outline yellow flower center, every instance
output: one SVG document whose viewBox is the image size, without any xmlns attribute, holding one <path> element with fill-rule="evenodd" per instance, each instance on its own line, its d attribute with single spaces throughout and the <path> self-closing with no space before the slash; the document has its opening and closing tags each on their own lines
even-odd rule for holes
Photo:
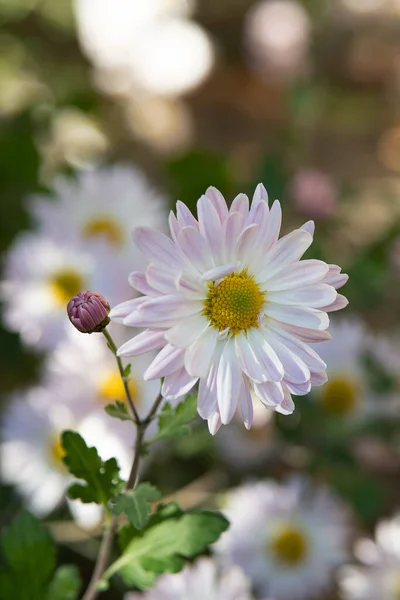
<svg viewBox="0 0 400 600">
<path fill-rule="evenodd" d="M 339 416 L 343 416 L 351 412 L 356 406 L 359 398 L 358 387 L 356 383 L 349 378 L 341 377 L 334 377 L 324 385 L 321 391 L 321 401 L 323 409 L 330 414 Z"/>
<path fill-rule="evenodd" d="M 53 463 L 57 468 L 64 468 L 63 458 L 65 455 L 65 451 L 62 445 L 60 435 L 53 438 L 50 444 L 50 456 Z"/>
<path fill-rule="evenodd" d="M 101 401 L 108 403 L 117 401 L 124 402 L 126 401 L 126 397 L 123 382 L 120 375 L 117 371 L 110 371 L 104 375 L 100 382 L 98 390 L 99 397 Z M 130 377 L 128 384 L 129 391 L 133 400 L 136 400 L 136 390 L 131 377 Z"/>
<path fill-rule="evenodd" d="M 59 305 L 64 305 L 75 295 L 84 288 L 84 282 L 81 274 L 71 269 L 67 269 L 54 273 L 49 282 L 50 289 L 53 297 Z"/>
<path fill-rule="evenodd" d="M 296 566 L 306 558 L 308 551 L 308 545 L 307 540 L 303 532 L 299 529 L 291 525 L 285 525 L 278 530 L 270 545 L 270 547 L 277 561 L 278 562 L 286 566 Z"/>
<path fill-rule="evenodd" d="M 84 237 L 90 239 L 99 237 L 104 239 L 111 245 L 117 247 L 121 247 L 123 243 L 123 232 L 120 224 L 111 218 L 105 216 L 93 219 L 87 222 L 84 227 L 82 232 Z"/>
<path fill-rule="evenodd" d="M 239 273 L 233 273 L 227 276 L 218 284 L 211 283 L 205 304 L 204 314 L 210 321 L 212 326 L 222 331 L 228 328 L 234 335 L 251 327 L 258 327 L 258 317 L 264 302 L 264 293 L 259 288 L 253 276 L 248 275 L 246 268 Z"/>
</svg>

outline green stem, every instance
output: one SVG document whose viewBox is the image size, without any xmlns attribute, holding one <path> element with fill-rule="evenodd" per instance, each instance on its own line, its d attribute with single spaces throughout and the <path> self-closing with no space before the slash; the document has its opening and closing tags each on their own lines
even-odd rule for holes
<svg viewBox="0 0 400 600">
<path fill-rule="evenodd" d="M 125 392 L 129 405 L 135 420 L 136 424 L 140 425 L 141 420 L 135 406 L 129 389 L 128 380 L 125 376 L 124 369 L 121 359 L 117 354 L 117 347 L 113 339 L 107 329 L 104 329 L 102 332 L 107 340 L 109 348 L 113 353 L 116 359 L 118 366 L 119 371 L 123 382 Z"/>
</svg>

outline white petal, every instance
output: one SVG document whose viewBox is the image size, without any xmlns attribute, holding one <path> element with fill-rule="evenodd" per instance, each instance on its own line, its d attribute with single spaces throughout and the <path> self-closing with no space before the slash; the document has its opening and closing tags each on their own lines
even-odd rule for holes
<svg viewBox="0 0 400 600">
<path fill-rule="evenodd" d="M 298 306 L 307 306 L 313 308 L 321 308 L 331 304 L 336 300 L 337 292 L 332 286 L 324 284 L 318 284 L 305 287 L 273 292 L 268 292 L 268 301 L 278 304 Z"/>
<path fill-rule="evenodd" d="M 326 372 L 324 371 L 325 372 L 315 373 L 311 373 L 311 382 L 312 386 L 319 386 L 323 385 L 328 381 L 328 377 Z"/>
<path fill-rule="evenodd" d="M 177 201 L 176 206 L 177 219 L 180 227 L 181 228 L 185 226 L 193 226 L 198 229 L 198 225 L 197 221 L 189 209 L 185 204 L 180 201 Z"/>
<path fill-rule="evenodd" d="M 349 278 L 347 274 L 341 273 L 341 269 L 339 266 L 330 264 L 329 267 L 329 271 L 324 281 L 324 283 L 331 285 L 337 289 L 341 288 L 347 282 Z"/>
<path fill-rule="evenodd" d="M 240 261 L 245 264 L 248 262 L 249 257 L 253 252 L 254 244 L 259 232 L 259 228 L 257 224 L 253 224 L 246 227 L 242 232 L 239 237 L 237 241 L 237 256 Z"/>
<path fill-rule="evenodd" d="M 135 356 L 143 354 L 150 351 L 159 350 L 166 345 L 166 341 L 164 335 L 164 331 L 156 331 L 147 329 L 139 334 L 135 337 L 121 345 L 117 352 L 117 356 Z"/>
<path fill-rule="evenodd" d="M 239 396 L 239 400 L 242 417 L 245 427 L 249 430 L 253 422 L 253 403 L 249 388 L 242 380 L 242 384 Z"/>
<path fill-rule="evenodd" d="M 159 295 L 157 291 L 148 282 L 146 277 L 146 273 L 137 271 L 135 271 L 130 273 L 128 277 L 128 281 L 131 286 L 142 294 L 152 297 Z"/>
<path fill-rule="evenodd" d="M 270 331 L 268 335 L 268 339 L 272 347 L 276 353 L 283 366 L 285 372 L 284 377 L 285 381 L 289 381 L 302 384 L 308 381 L 310 377 L 310 371 L 305 363 L 283 343 Z"/>
<path fill-rule="evenodd" d="M 203 237 L 207 242 L 215 261 L 219 262 L 221 259 L 222 237 L 222 229 L 220 220 L 216 209 L 213 205 L 210 199 L 205 196 L 202 196 L 197 203 L 197 208 L 199 224 L 199 230 Z"/>
<path fill-rule="evenodd" d="M 176 293 L 177 289 L 177 281 L 180 275 L 180 273 L 175 274 L 158 266 L 151 262 L 146 269 L 146 279 L 151 289 L 164 294 L 172 294 Z M 148 294 L 155 296 L 154 292 L 153 294 Z"/>
<path fill-rule="evenodd" d="M 331 304 L 322 308 L 328 312 L 332 312 L 340 310 L 346 307 L 349 303 L 348 299 L 344 296 L 340 294 L 338 294 L 335 301 Z"/>
<path fill-rule="evenodd" d="M 217 341 L 218 335 L 218 330 L 213 327 L 208 327 L 185 352 L 185 367 L 191 376 L 205 377 L 209 371 Z"/>
<path fill-rule="evenodd" d="M 225 344 L 219 361 L 217 373 L 217 390 L 218 406 L 221 418 L 221 422 L 225 424 L 229 423 L 232 419 L 236 411 L 242 379 L 242 373 L 236 353 L 234 340 L 230 339 Z"/>
<path fill-rule="evenodd" d="M 213 363 L 206 377 L 200 379 L 198 399 L 198 412 L 202 419 L 210 419 L 217 409 L 217 382 L 216 384 L 217 368 L 219 363 L 220 353 L 214 357 Z"/>
<path fill-rule="evenodd" d="M 262 382 L 267 381 L 268 377 L 266 372 L 263 366 L 256 356 L 246 336 L 242 332 L 235 337 L 236 350 L 243 372 L 251 379 L 256 382 Z"/>
<path fill-rule="evenodd" d="M 165 376 L 161 391 L 164 398 L 171 400 L 175 400 L 187 394 L 197 382 L 198 378 L 189 375 L 184 367 L 183 367 L 170 374 Z"/>
<path fill-rule="evenodd" d="M 253 197 L 252 201 L 252 205 L 257 203 L 261 201 L 265 201 L 268 205 L 268 195 L 267 191 L 265 187 L 262 183 L 259 183 L 256 187 Z"/>
<path fill-rule="evenodd" d="M 311 371 L 325 371 L 327 365 L 321 358 L 311 347 L 293 335 L 284 330 L 275 322 L 270 322 L 268 326 L 273 328 L 275 334 L 278 338 L 283 343 L 305 363 Z"/>
<path fill-rule="evenodd" d="M 206 195 L 212 202 L 217 211 L 219 217 L 222 224 L 228 217 L 228 208 L 225 200 L 223 195 L 217 188 L 210 186 L 206 191 Z"/>
<path fill-rule="evenodd" d="M 282 386 L 280 383 L 265 382 L 261 384 L 254 384 L 254 391 L 256 395 L 265 406 L 269 408 L 274 408 L 278 405 L 283 401 L 284 397 Z"/>
<path fill-rule="evenodd" d="M 328 315 L 324 312 L 316 309 L 303 307 L 298 307 L 278 305 L 271 303 L 267 303 L 265 307 L 265 313 L 272 318 L 287 324 L 300 326 L 301 327 L 310 329 L 323 330 L 327 329 L 329 325 L 329 320 Z"/>
<path fill-rule="evenodd" d="M 268 250 L 277 242 L 279 235 L 281 226 L 282 218 L 282 212 L 281 207 L 279 201 L 275 200 L 269 212 L 268 222 L 267 227 L 267 231 L 264 240 L 263 247 L 264 253 Z"/>
<path fill-rule="evenodd" d="M 275 410 L 280 413 L 286 415 L 292 414 L 295 408 L 295 406 L 290 394 L 290 393 L 285 387 L 284 390 L 284 397 L 285 395 L 283 402 L 278 406 L 277 406 Z"/>
<path fill-rule="evenodd" d="M 312 243 L 313 238 L 308 232 L 300 230 L 295 230 L 280 239 L 270 250 L 265 257 L 264 265 L 265 265 L 262 271 L 259 275 L 259 279 L 267 278 L 271 278 L 273 274 L 277 273 L 294 261 L 300 259 L 300 258 Z"/>
<path fill-rule="evenodd" d="M 166 376 L 178 370 L 183 366 L 184 350 L 172 346 L 167 344 L 157 355 L 145 372 L 144 377 L 145 381 Z"/>
<path fill-rule="evenodd" d="M 230 213 L 237 212 L 238 212 L 244 217 L 248 214 L 249 210 L 249 199 L 246 194 L 240 193 L 234 199 L 230 207 Z"/>
<path fill-rule="evenodd" d="M 284 374 L 284 370 L 281 362 L 273 349 L 264 337 L 262 333 L 255 329 L 248 329 L 247 336 L 248 340 L 257 360 L 262 366 L 267 377 L 267 380 L 275 382 L 281 381 Z"/>
<path fill-rule="evenodd" d="M 302 286 L 301 287 L 322 281 L 327 274 L 329 269 L 328 265 L 322 261 L 310 259 L 292 263 L 275 275 L 271 277 L 267 275 L 264 280 L 265 282 L 265 287 L 267 291 L 277 291 L 291 289 Z"/>
<path fill-rule="evenodd" d="M 173 270 L 175 268 L 180 268 L 182 262 L 178 254 L 173 241 L 164 234 L 156 230 L 145 227 L 140 227 L 134 230 L 134 238 L 135 242 L 144 255 L 151 261 L 165 265 L 169 270 Z"/>
<path fill-rule="evenodd" d="M 317 342 L 328 341 L 332 338 L 331 334 L 327 331 L 323 330 L 316 330 L 310 329 L 295 325 L 288 324 L 280 322 L 275 322 L 276 325 L 291 334 L 295 336 L 305 343 L 310 343 Z"/>
<path fill-rule="evenodd" d="M 183 227 L 178 235 L 177 241 L 181 249 L 191 264 L 195 266 L 200 272 L 213 268 L 215 266 L 209 246 L 199 231 L 195 228 L 191 226 Z"/>
<path fill-rule="evenodd" d="M 290 393 L 298 396 L 302 396 L 307 394 L 310 392 L 311 388 L 311 380 L 306 381 L 308 382 L 300 383 L 295 383 L 287 381 L 285 381 L 287 388 Z"/>
<path fill-rule="evenodd" d="M 241 233 L 243 226 L 243 215 L 237 212 L 234 212 L 230 214 L 223 227 L 224 251 L 224 258 L 227 262 L 230 261 L 236 257 L 237 241 Z"/>
<path fill-rule="evenodd" d="M 211 435 L 215 435 L 218 431 L 220 428 L 222 424 L 219 412 L 217 411 L 216 411 L 213 416 L 208 419 L 208 424 L 209 430 Z"/>
<path fill-rule="evenodd" d="M 313 220 L 310 220 L 300 227 L 300 229 L 306 231 L 312 235 L 313 236 L 314 236 L 315 230 L 315 224 Z"/>
<path fill-rule="evenodd" d="M 124 319 L 133 312 L 137 311 L 138 307 L 148 301 L 148 297 L 141 297 L 137 298 L 123 302 L 112 308 L 109 314 L 109 318 L 118 323 L 123 323 Z"/>
<path fill-rule="evenodd" d="M 239 262 L 235 262 L 227 264 L 221 266 L 215 267 L 202 274 L 201 279 L 203 281 L 215 281 L 224 277 L 234 272 L 238 268 Z"/>
<path fill-rule="evenodd" d="M 187 317 L 179 322 L 172 328 L 165 332 L 165 339 L 171 344 L 178 347 L 185 348 L 191 345 L 204 330 L 208 327 L 209 323 L 207 318 L 200 314 L 189 317 Z"/>
<path fill-rule="evenodd" d="M 174 325 L 177 318 L 181 318 L 195 314 L 203 310 L 203 303 L 200 301 L 184 299 L 181 295 L 167 295 L 149 300 L 141 305 L 139 309 L 124 319 L 124 324 L 132 326 L 150 327 L 154 324 L 160 324 L 161 327 L 168 327 Z M 172 321 L 171 325 L 168 324 Z"/>
<path fill-rule="evenodd" d="M 175 215 L 172 211 L 170 211 L 168 219 L 169 226 L 172 239 L 175 241 L 180 228 L 178 221 Z"/>
</svg>

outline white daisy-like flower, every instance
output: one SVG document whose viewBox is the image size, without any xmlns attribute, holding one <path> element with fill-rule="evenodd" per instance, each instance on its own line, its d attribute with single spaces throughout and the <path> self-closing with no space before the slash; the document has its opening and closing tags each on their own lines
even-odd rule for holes
<svg viewBox="0 0 400 600">
<path fill-rule="evenodd" d="M 250 587 L 249 581 L 238 566 L 222 567 L 210 558 L 200 558 L 192 565 L 187 565 L 181 572 L 174 574 L 163 574 L 157 581 L 155 587 L 144 594 L 128 593 L 123 600 L 247 600 L 251 600 Z"/>
<path fill-rule="evenodd" d="M 398 600 L 400 596 L 400 515 L 396 515 L 393 519 L 379 523 L 376 532 L 376 541 L 365 539 L 358 542 L 355 549 L 355 553 L 361 564 L 357 566 L 347 566 L 342 568 L 339 573 L 339 580 L 341 595 L 346 600 L 394 600 Z"/>
<path fill-rule="evenodd" d="M 43 388 L 33 388 L 26 393 L 14 397 L 5 412 L 2 425 L 2 442 L 0 448 L 3 481 L 15 485 L 23 497 L 29 510 L 41 517 L 47 515 L 62 502 L 66 489 L 72 480 L 62 460 L 63 450 L 60 440 L 61 432 L 69 428 L 78 431 L 89 446 L 96 446 L 101 457 L 105 460 L 116 456 L 124 477 L 128 474 L 132 458 L 132 451 L 107 426 L 105 420 L 96 415 L 79 414 L 67 405 L 56 401 L 52 392 Z M 67 501 L 74 517 L 80 525 L 90 528 L 97 524 L 101 518 L 102 512 L 101 508 L 94 504 L 83 504 L 79 501 Z"/>
<path fill-rule="evenodd" d="M 29 200 L 29 208 L 39 231 L 57 241 L 63 240 L 74 243 L 90 242 L 94 240 L 102 240 L 111 252 L 119 254 L 119 258 L 126 256 L 130 261 L 130 270 L 135 262 L 141 267 L 144 261 L 139 253 L 135 252 L 131 242 L 132 231 L 134 227 L 143 226 L 161 228 L 164 221 L 166 200 L 162 195 L 155 191 L 141 171 L 134 166 L 118 165 L 79 173 L 74 177 L 59 177 L 54 181 L 52 197 L 36 195 Z"/>
<path fill-rule="evenodd" d="M 362 321 L 354 317 L 350 319 L 332 319 L 330 329 L 332 339 L 324 343 L 317 344 L 312 347 L 327 364 L 328 382 L 322 387 L 315 390 L 312 394 L 327 415 L 345 418 L 350 421 L 357 421 L 366 419 L 376 416 L 393 416 L 400 413 L 400 401 L 393 395 L 383 398 L 379 398 L 379 394 L 370 389 L 366 369 L 366 354 L 371 352 L 375 346 L 375 340 Z M 382 365 L 388 364 L 383 360 Z"/>
<path fill-rule="evenodd" d="M 250 428 L 253 418 L 251 391 L 268 407 L 288 415 L 295 408 L 290 394 L 303 395 L 309 392 L 312 385 L 319 385 L 326 381 L 326 365 L 307 343 L 329 339 L 327 311 L 342 309 L 348 301 L 335 290 L 346 282 L 348 276 L 340 274 L 340 268 L 317 260 L 299 260 L 312 243 L 314 224 L 310 222 L 278 240 L 281 223 L 281 207 L 277 200 L 269 210 L 267 192 L 261 184 L 256 189 L 251 207 L 246 195 L 238 194 L 229 210 L 221 192 L 211 187 L 197 203 L 198 221 L 183 203 L 177 202 L 177 215 L 171 213 L 169 221 L 171 238 L 150 228 L 138 228 L 135 233 L 136 244 L 150 262 L 145 272 L 132 272 L 130 282 L 144 296 L 124 303 L 111 310 L 110 317 L 129 326 L 148 328 L 119 349 L 119 355 L 132 356 L 152 350 L 161 350 L 145 374 L 146 379 L 165 377 L 162 390 L 164 397 L 172 398 L 184 395 L 199 380 L 198 410 L 201 417 L 209 420 L 210 432 L 215 433 L 222 424 L 230 423 L 239 405 L 246 428 Z"/>
<path fill-rule="evenodd" d="M 4 306 L 3 321 L 5 326 L 14 331 L 19 332 L 23 341 L 28 344 L 51 350 L 72 328 L 67 316 L 66 308 L 68 300 L 83 289 L 95 290 L 103 295 L 111 304 L 119 301 L 129 293 L 129 288 L 126 284 L 126 270 L 102 243 L 93 243 L 90 249 L 85 245 L 69 242 L 63 242 L 57 238 L 31 233 L 23 233 L 18 236 L 6 254 L 0 293 Z"/>
<path fill-rule="evenodd" d="M 56 399 L 68 405 L 74 410 L 90 415 L 95 415 L 105 420 L 108 429 L 124 441 L 128 449 L 132 448 L 135 437 L 135 429 L 131 422 L 111 418 L 105 413 L 104 408 L 107 404 L 117 401 L 127 404 L 125 391 L 115 358 L 107 347 L 105 339 L 102 335 L 83 335 L 73 330 L 69 339 L 61 343 L 52 354 L 45 365 L 44 378 L 46 387 L 52 390 Z M 143 381 L 143 375 L 152 360 L 152 355 L 143 357 L 137 357 L 130 361 L 131 367 L 128 385 L 131 397 L 140 417 L 146 417 L 160 390 L 160 380 Z"/>
<path fill-rule="evenodd" d="M 251 580 L 260 598 L 266 596 L 279 600 L 297 600 L 314 597 L 330 586 L 334 569 L 346 560 L 347 516 L 341 504 L 325 489 L 311 490 L 303 480 L 297 479 L 282 485 L 272 481 L 248 484 L 230 492 L 224 512 L 230 522 L 230 527 L 216 544 L 215 549 L 224 563 L 240 565 Z"/>
</svg>

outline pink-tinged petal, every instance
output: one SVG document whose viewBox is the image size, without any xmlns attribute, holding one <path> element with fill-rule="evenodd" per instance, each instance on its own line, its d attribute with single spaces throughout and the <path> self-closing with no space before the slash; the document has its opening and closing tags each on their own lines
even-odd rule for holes
<svg viewBox="0 0 400 600">
<path fill-rule="evenodd" d="M 346 307 L 349 303 L 348 299 L 344 296 L 340 294 L 337 294 L 336 300 L 331 304 L 327 306 L 323 307 L 323 309 L 327 312 L 332 312 L 340 310 Z"/>
<path fill-rule="evenodd" d="M 180 276 L 179 272 L 176 274 L 166 270 L 158 266 L 151 262 L 146 269 L 146 279 L 151 289 L 156 290 L 156 293 L 168 294 L 172 294 L 176 293 L 177 289 L 177 282 Z"/>
<path fill-rule="evenodd" d="M 266 382 L 261 384 L 254 384 L 253 388 L 255 393 L 258 398 L 266 407 L 270 408 L 274 408 L 281 403 L 284 399 L 284 395 L 281 383 Z"/>
<path fill-rule="evenodd" d="M 200 272 L 213 268 L 215 265 L 209 247 L 207 243 L 199 231 L 195 228 L 191 226 L 187 226 L 182 228 L 178 235 L 177 241 L 182 251 L 191 264 L 197 268 Z"/>
<path fill-rule="evenodd" d="M 257 224 L 252 224 L 245 228 L 240 235 L 237 241 L 237 248 L 236 253 L 238 258 L 244 267 L 246 265 L 254 251 L 255 242 L 259 232 L 259 228 Z"/>
<path fill-rule="evenodd" d="M 198 412 L 202 419 L 210 419 L 217 409 L 217 384 L 216 379 L 218 366 L 221 352 L 216 352 L 214 356 L 213 362 L 206 377 L 200 379 L 198 399 Z"/>
<path fill-rule="evenodd" d="M 175 246 L 172 240 L 164 234 L 156 230 L 145 227 L 140 227 L 134 230 L 134 241 L 143 254 L 151 261 L 158 263 L 160 263 L 170 270 L 181 269 L 182 261 L 178 254 Z"/>
<path fill-rule="evenodd" d="M 300 259 L 304 252 L 308 249 L 312 242 L 313 238 L 308 232 L 300 230 L 295 230 L 280 239 L 270 250 L 265 257 L 264 268 L 259 276 L 260 279 L 269 278 L 283 269 L 288 265 L 296 260 Z"/>
<path fill-rule="evenodd" d="M 315 330 L 281 322 L 276 325 L 291 334 L 295 336 L 302 341 L 306 343 L 310 343 L 326 341 L 330 340 L 332 336 L 328 331 L 322 330 Z"/>
<path fill-rule="evenodd" d="M 312 386 L 319 386 L 324 385 L 328 380 L 328 376 L 327 374 L 324 370 L 323 372 L 317 373 L 311 373 L 311 379 L 310 379 Z"/>
<path fill-rule="evenodd" d="M 280 341 L 278 337 L 270 331 L 268 335 L 268 341 L 276 353 L 284 369 L 284 377 L 285 381 L 290 381 L 294 383 L 302 384 L 308 381 L 310 377 L 310 370 L 304 362 L 284 344 Z"/>
<path fill-rule="evenodd" d="M 280 405 L 276 407 L 275 411 L 285 415 L 287 415 L 292 414 L 295 408 L 295 406 L 290 394 L 290 393 L 287 388 L 284 387 L 284 399 Z"/>
<path fill-rule="evenodd" d="M 230 214 L 234 212 L 236 212 L 240 213 L 243 217 L 243 218 L 248 214 L 249 210 L 249 199 L 246 194 L 240 193 L 234 199 L 230 207 Z"/>
<path fill-rule="evenodd" d="M 203 300 L 207 297 L 208 291 L 207 287 L 204 284 L 199 277 L 193 277 L 186 273 L 177 280 L 177 290 L 182 293 L 184 297 L 188 299 L 199 300 Z"/>
<path fill-rule="evenodd" d="M 276 353 L 258 329 L 249 329 L 247 333 L 247 338 L 257 360 L 261 365 L 267 377 L 267 381 L 277 382 L 281 381 L 284 375 L 284 370 L 281 362 Z"/>
<path fill-rule="evenodd" d="M 184 350 L 172 346 L 167 344 L 157 355 L 145 372 L 144 377 L 145 381 L 162 377 L 169 375 L 183 367 Z"/>
<path fill-rule="evenodd" d="M 186 205 L 180 201 L 177 201 L 176 206 L 177 219 L 179 224 L 180 229 L 185 226 L 192 226 L 198 229 L 198 223 L 194 216 Z"/>
<path fill-rule="evenodd" d="M 189 376 L 184 366 L 176 371 L 166 376 L 163 383 L 161 391 L 163 397 L 169 400 L 175 400 L 187 394 L 191 390 L 198 380 L 198 378 Z"/>
<path fill-rule="evenodd" d="M 159 295 L 158 291 L 153 288 L 148 282 L 146 278 L 146 274 L 143 272 L 133 271 L 135 272 L 130 273 L 128 277 L 128 281 L 131 286 L 142 294 L 147 295 L 151 297 L 155 297 Z"/>
<path fill-rule="evenodd" d="M 267 229 L 264 240 L 263 245 L 263 251 L 266 252 L 277 242 L 279 235 L 281 227 L 282 219 L 282 212 L 280 204 L 278 200 L 275 200 L 269 212 L 269 216 L 268 220 Z"/>
<path fill-rule="evenodd" d="M 254 216 L 254 223 L 258 225 L 258 234 L 254 246 L 254 250 L 256 254 L 254 258 L 258 265 L 261 261 L 260 268 L 263 264 L 263 260 L 265 255 L 264 242 L 267 232 L 268 228 L 269 214 L 269 210 L 268 205 L 264 202 L 260 202 L 257 208 L 256 212 Z"/>
<path fill-rule="evenodd" d="M 230 214 L 226 222 L 224 223 L 222 235 L 224 240 L 224 259 L 228 261 L 232 259 L 232 257 L 236 256 L 236 249 L 237 241 L 241 233 L 243 226 L 243 217 L 239 212 L 234 212 Z"/>
<path fill-rule="evenodd" d="M 218 331 L 213 327 L 208 327 L 185 352 L 185 367 L 191 376 L 206 377 L 210 368 L 213 358 L 214 351 L 217 343 L 218 335 Z"/>
<path fill-rule="evenodd" d="M 321 308 L 331 304 L 336 300 L 337 294 L 336 290 L 332 286 L 324 284 L 316 284 L 305 287 L 273 292 L 268 292 L 268 301 L 278 304 L 298 306 L 307 306 L 311 308 Z"/>
<path fill-rule="evenodd" d="M 221 222 L 222 223 L 227 219 L 229 214 L 227 205 L 225 200 L 221 192 L 217 188 L 210 186 L 206 191 L 206 195 L 212 202 L 216 210 L 218 215 Z"/>
<path fill-rule="evenodd" d="M 242 382 L 242 384 L 239 396 L 239 404 L 243 421 L 246 429 L 250 429 L 253 422 L 253 403 L 249 388 Z"/>
<path fill-rule="evenodd" d="M 287 381 L 285 381 L 286 386 L 289 392 L 294 395 L 301 396 L 305 395 L 309 393 L 311 389 L 311 380 L 306 381 L 308 382 L 300 383 L 295 383 Z"/>
<path fill-rule="evenodd" d="M 252 200 L 252 205 L 257 205 L 260 201 L 264 201 L 268 204 L 269 198 L 268 200 L 268 195 L 267 191 L 265 187 L 262 183 L 259 183 L 256 187 Z"/>
<path fill-rule="evenodd" d="M 272 328 L 278 339 L 284 344 L 306 364 L 310 371 L 325 371 L 327 365 L 321 358 L 312 348 L 298 338 L 282 329 L 277 322 L 270 321 L 269 328 Z M 266 333 L 267 337 L 268 333 Z"/>
<path fill-rule="evenodd" d="M 209 320 L 201 314 L 197 314 L 194 316 L 185 318 L 179 322 L 170 329 L 165 332 L 165 339 L 171 344 L 178 347 L 186 348 L 192 344 L 205 330 L 209 325 Z"/>
<path fill-rule="evenodd" d="M 201 234 L 206 241 L 216 263 L 220 261 L 222 257 L 221 251 L 222 249 L 221 223 L 217 212 L 210 199 L 205 196 L 202 196 L 197 203 L 197 208 L 199 224 L 199 229 Z"/>
<path fill-rule="evenodd" d="M 300 229 L 310 233 L 310 235 L 314 236 L 315 230 L 315 224 L 313 220 L 310 220 L 300 227 Z"/>
<path fill-rule="evenodd" d="M 113 321 L 119 323 L 123 323 L 124 319 L 133 312 L 137 310 L 139 306 L 145 303 L 149 299 L 146 297 L 137 298 L 123 302 L 112 308 L 109 314 L 109 318 Z"/>
<path fill-rule="evenodd" d="M 169 227 L 171 235 L 171 237 L 175 242 L 180 229 L 180 227 L 178 221 L 173 211 L 170 211 L 168 219 Z"/>
<path fill-rule="evenodd" d="M 250 379 L 256 382 L 264 382 L 268 380 L 268 377 L 262 363 L 258 359 L 247 337 L 242 332 L 235 337 L 236 350 L 242 370 Z"/>
<path fill-rule="evenodd" d="M 276 291 L 287 290 L 313 284 L 318 282 L 322 282 L 327 274 L 329 267 L 325 262 L 312 259 L 308 259 L 290 264 L 275 275 L 271 277 L 267 274 L 264 279 L 264 286 L 267 291 Z"/>
<path fill-rule="evenodd" d="M 326 312 L 311 308 L 279 305 L 271 303 L 267 303 L 265 307 L 265 314 L 274 319 L 283 323 L 299 326 L 303 328 L 318 330 L 324 330 L 328 328 L 329 324 L 329 318 Z"/>
<path fill-rule="evenodd" d="M 219 412 L 217 411 L 216 411 L 213 416 L 208 419 L 208 425 L 209 431 L 211 435 L 215 435 L 218 431 L 220 428 L 222 424 Z"/>
<path fill-rule="evenodd" d="M 219 362 L 217 373 L 217 390 L 218 406 L 222 424 L 228 424 L 232 419 L 236 411 L 241 387 L 242 375 L 242 371 L 236 353 L 234 340 L 230 339 L 225 344 Z"/>
<path fill-rule="evenodd" d="M 234 272 L 238 268 L 239 264 L 238 262 L 234 262 L 228 264 L 216 267 L 207 271 L 201 276 L 201 280 L 206 282 L 207 281 L 215 281 L 224 277 Z"/>
<path fill-rule="evenodd" d="M 349 278 L 347 274 L 341 273 L 341 268 L 336 265 L 329 265 L 329 270 L 323 282 L 332 285 L 336 290 L 340 288 L 346 284 Z"/>
<path fill-rule="evenodd" d="M 177 319 L 200 313 L 203 309 L 203 303 L 200 301 L 184 299 L 180 296 L 176 295 L 168 295 L 148 300 L 142 304 L 139 309 L 127 316 L 123 321 L 124 324 L 129 326 L 150 327 L 159 325 L 159 327 L 166 328 L 174 326 Z"/>
<path fill-rule="evenodd" d="M 121 345 L 117 352 L 117 356 L 137 356 L 146 353 L 150 351 L 159 350 L 165 346 L 166 342 L 164 334 L 164 331 L 156 331 L 147 329 L 128 341 Z"/>
</svg>

